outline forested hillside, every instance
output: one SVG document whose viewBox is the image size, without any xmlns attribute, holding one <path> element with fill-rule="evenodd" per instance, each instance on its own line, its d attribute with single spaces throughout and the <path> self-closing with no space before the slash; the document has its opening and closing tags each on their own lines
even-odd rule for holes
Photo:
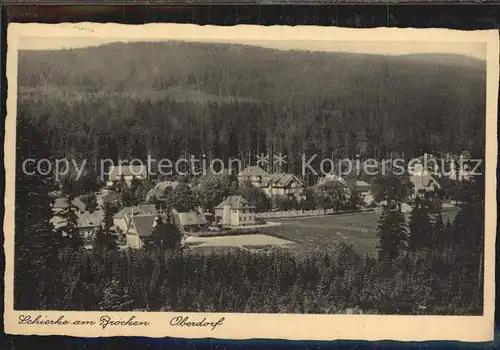
<svg viewBox="0 0 500 350">
<path fill-rule="evenodd" d="M 204 153 L 225 159 L 250 150 L 255 153 L 265 152 L 270 142 L 275 142 L 275 149 L 288 154 L 290 171 L 299 169 L 300 153 L 320 153 L 324 156 L 354 157 L 361 144 L 365 144 L 364 156 L 382 157 L 395 152 L 409 157 L 424 152 L 458 152 L 466 148 L 479 157 L 484 151 L 485 91 L 485 65 L 482 61 L 454 55 L 432 55 L 384 56 L 357 54 L 275 50 L 250 46 L 236 45 L 168 42 L 164 43 L 118 43 L 92 48 L 53 51 L 21 51 L 19 55 L 19 117 L 28 116 L 47 132 L 54 155 L 66 156 L 70 153 L 84 157 L 144 157 L 150 148 L 155 157 L 179 156 L 184 150 L 196 154 Z"/>
</svg>

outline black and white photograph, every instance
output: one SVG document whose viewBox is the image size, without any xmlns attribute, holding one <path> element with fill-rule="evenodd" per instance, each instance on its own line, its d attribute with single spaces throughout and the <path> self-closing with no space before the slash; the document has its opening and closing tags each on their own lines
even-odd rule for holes
<svg viewBox="0 0 500 350">
<path fill-rule="evenodd" d="M 223 326 L 224 314 L 485 316 L 485 283 L 493 283 L 493 257 L 496 215 L 494 193 L 496 158 L 496 121 L 488 122 L 489 104 L 496 104 L 488 93 L 488 54 L 492 49 L 485 39 L 457 40 L 361 40 L 347 40 L 340 35 L 313 39 L 299 35 L 282 40 L 264 35 L 237 35 L 241 32 L 226 27 L 227 37 L 208 37 L 193 25 L 189 36 L 164 37 L 74 35 L 46 36 L 36 32 L 17 38 L 15 96 L 15 137 L 11 200 L 14 207 L 12 221 L 12 306 L 15 311 L 133 312 L 135 316 L 150 312 L 181 313 L 164 321 L 171 326 L 183 326 L 195 321 L 211 329 Z M 36 324 L 45 318 L 25 315 L 16 324 Z M 183 313 L 219 313 L 218 317 L 182 317 Z"/>
</svg>

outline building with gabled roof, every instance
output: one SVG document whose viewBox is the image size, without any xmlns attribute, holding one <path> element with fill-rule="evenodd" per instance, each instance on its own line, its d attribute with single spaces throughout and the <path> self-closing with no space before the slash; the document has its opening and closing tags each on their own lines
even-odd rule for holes
<svg viewBox="0 0 500 350">
<path fill-rule="evenodd" d="M 223 226 L 230 227 L 237 227 L 251 225 L 255 225 L 255 215 L 256 207 L 247 201 L 243 196 L 228 196 L 227 198 L 214 208 L 215 210 L 215 220 Z"/>
<path fill-rule="evenodd" d="M 150 238 L 152 234 L 157 215 L 151 214 L 138 214 L 130 217 L 130 224 L 126 232 L 126 238 L 127 246 L 136 249 L 142 248 L 147 242 Z"/>
<path fill-rule="evenodd" d="M 147 167 L 144 165 L 118 165 L 120 166 L 111 165 L 108 172 L 108 177 L 107 186 L 111 186 L 123 179 L 129 187 L 134 179 L 141 181 L 147 179 Z"/>
<path fill-rule="evenodd" d="M 127 231 L 130 225 L 130 218 L 137 215 L 144 215 L 148 214 L 150 215 L 154 215 L 158 214 L 158 210 L 157 210 L 155 205 L 151 204 L 141 204 L 137 206 L 127 207 L 122 208 L 119 212 L 114 215 L 113 220 L 113 225 L 118 228 L 123 232 Z"/>
<path fill-rule="evenodd" d="M 269 176 L 269 174 L 260 167 L 258 166 L 248 166 L 240 172 L 237 176 L 238 180 L 241 185 L 249 181 L 253 184 L 257 186 L 260 186 L 261 181 L 262 183 L 263 178 Z"/>
<path fill-rule="evenodd" d="M 439 182 L 435 178 L 430 175 L 410 175 L 410 180 L 414 187 L 414 196 L 421 195 L 441 189 Z"/>
<path fill-rule="evenodd" d="M 293 174 L 287 173 L 279 173 L 269 174 L 258 166 L 249 166 L 237 175 L 241 185 L 249 181 L 253 184 L 252 185 L 263 190 L 268 197 L 278 196 L 299 195 L 303 192 L 305 185 L 298 177 Z"/>
<path fill-rule="evenodd" d="M 291 195 L 298 196 L 303 192 L 304 188 L 304 183 L 298 177 L 293 174 L 287 173 L 278 173 L 267 176 L 263 180 L 261 186 L 266 194 L 270 197 L 281 196 L 287 196 Z"/>
<path fill-rule="evenodd" d="M 173 213 L 173 215 L 177 225 L 183 234 L 184 233 L 195 232 L 199 232 L 208 229 L 208 222 L 204 215 L 194 211 L 189 212 L 177 212 Z"/>
</svg>

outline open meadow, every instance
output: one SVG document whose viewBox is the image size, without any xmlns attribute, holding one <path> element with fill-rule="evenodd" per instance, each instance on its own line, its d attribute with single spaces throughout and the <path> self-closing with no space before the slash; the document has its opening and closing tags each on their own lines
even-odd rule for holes
<svg viewBox="0 0 500 350">
<path fill-rule="evenodd" d="M 357 249 L 360 253 L 374 256 L 377 251 L 378 239 L 376 235 L 377 221 L 380 214 L 376 212 L 340 214 L 315 217 L 272 220 L 283 224 L 282 225 L 260 229 L 260 232 L 285 239 L 296 242 L 289 247 L 296 251 L 305 252 L 317 250 L 334 248 L 341 243 L 347 243 Z M 457 208 L 443 208 L 443 218 L 444 222 L 453 220 L 458 210 Z"/>
</svg>

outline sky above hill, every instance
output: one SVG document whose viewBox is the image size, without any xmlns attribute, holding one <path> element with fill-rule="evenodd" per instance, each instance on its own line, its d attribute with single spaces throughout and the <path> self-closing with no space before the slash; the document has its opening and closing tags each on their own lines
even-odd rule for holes
<svg viewBox="0 0 500 350">
<path fill-rule="evenodd" d="M 242 44 L 282 50 L 301 50 L 335 52 L 364 53 L 386 55 L 427 54 L 445 53 L 450 54 L 458 54 L 482 60 L 486 60 L 486 44 L 476 42 L 446 42 L 424 41 L 348 41 L 319 39 L 315 40 L 265 40 L 231 39 L 222 40 L 212 39 L 182 41 Z M 90 47 L 115 42 L 154 41 L 166 41 L 158 39 L 152 40 L 144 38 L 127 39 L 94 37 L 23 37 L 19 42 L 19 49 L 34 50 L 52 50 Z"/>
</svg>

